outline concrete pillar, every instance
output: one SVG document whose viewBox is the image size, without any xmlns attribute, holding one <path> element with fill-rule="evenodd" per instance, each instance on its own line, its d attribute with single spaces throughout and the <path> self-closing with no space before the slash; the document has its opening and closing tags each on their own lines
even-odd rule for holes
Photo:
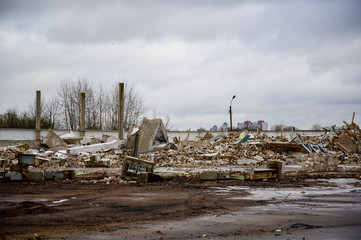
<svg viewBox="0 0 361 240">
<path fill-rule="evenodd" d="M 119 92 L 118 109 L 118 137 L 119 139 L 123 139 L 124 123 L 123 125 L 124 111 L 124 83 L 119 83 Z"/>
<path fill-rule="evenodd" d="M 36 91 L 36 140 L 40 142 L 41 141 L 40 137 L 41 129 L 41 120 L 40 122 L 41 114 L 41 91 Z"/>
<path fill-rule="evenodd" d="M 80 136 L 83 137 L 85 136 L 85 93 L 81 93 L 80 95 L 81 99 L 81 103 L 80 116 Z"/>
</svg>

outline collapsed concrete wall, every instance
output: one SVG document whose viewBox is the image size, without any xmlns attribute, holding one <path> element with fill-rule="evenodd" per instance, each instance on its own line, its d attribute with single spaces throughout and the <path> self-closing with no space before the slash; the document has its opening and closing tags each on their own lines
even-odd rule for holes
<svg viewBox="0 0 361 240">
<path fill-rule="evenodd" d="M 167 132 L 165 128 L 161 119 L 150 119 L 144 118 L 142 123 L 137 132 L 127 139 L 127 142 L 125 143 L 125 147 L 130 149 L 134 148 L 136 135 L 137 134 L 139 135 L 139 139 L 138 150 L 140 152 L 151 150 L 156 146 L 162 144 L 167 144 L 168 142 L 168 137 Z"/>
<path fill-rule="evenodd" d="M 144 118 L 142 123 L 139 129 L 139 140 L 138 151 L 144 151 L 151 150 L 154 146 L 165 143 L 168 143 L 168 139 L 167 134 L 162 121 L 161 119 L 155 119 L 149 120 L 151 119 Z"/>
<path fill-rule="evenodd" d="M 67 143 L 55 133 L 54 134 L 53 130 L 49 129 L 47 135 L 44 137 L 43 142 L 44 144 L 48 146 L 50 150 L 55 151 L 67 149 L 68 147 Z"/>
</svg>

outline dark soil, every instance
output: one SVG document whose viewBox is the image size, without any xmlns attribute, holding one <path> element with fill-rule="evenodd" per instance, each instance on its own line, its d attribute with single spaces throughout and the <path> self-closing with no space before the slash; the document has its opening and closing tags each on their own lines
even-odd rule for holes
<svg viewBox="0 0 361 240">
<path fill-rule="evenodd" d="M 28 182 L 0 182 L 0 239 L 43 239 L 59 237 L 67 233 L 73 233 L 85 231 L 102 231 L 114 227 L 121 228 L 133 223 L 149 223 L 159 221 L 174 220 L 209 214 L 224 214 L 240 210 L 245 207 L 261 205 L 265 202 L 235 199 L 230 198 L 249 194 L 245 191 L 232 191 L 217 195 L 214 187 L 233 185 L 241 185 L 257 187 L 297 187 L 317 185 L 317 181 L 305 181 L 300 178 L 293 178 L 277 181 L 226 181 L 200 182 L 193 178 L 187 177 L 172 177 L 160 182 L 150 183 L 141 185 L 136 183 L 125 184 L 85 183 L 79 180 L 47 181 L 38 183 Z"/>
</svg>

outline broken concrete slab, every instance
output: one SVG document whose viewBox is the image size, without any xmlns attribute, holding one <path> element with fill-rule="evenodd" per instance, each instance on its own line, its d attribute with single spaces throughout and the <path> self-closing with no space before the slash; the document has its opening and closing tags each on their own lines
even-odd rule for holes
<svg viewBox="0 0 361 240">
<path fill-rule="evenodd" d="M 151 119 L 144 118 L 142 123 L 139 129 L 139 142 L 138 151 L 140 152 L 150 150 L 154 148 L 154 146 L 165 143 L 168 143 L 168 138 L 167 133 L 164 127 L 163 123 L 161 119 L 155 119 L 149 120 Z"/>
<path fill-rule="evenodd" d="M 19 172 L 9 171 L 11 172 L 9 172 L 5 174 L 5 178 L 9 179 L 11 181 L 22 181 L 23 177 L 21 173 Z"/>
<path fill-rule="evenodd" d="M 86 136 L 88 137 L 85 137 L 80 140 L 80 144 L 83 145 L 89 145 L 96 144 L 96 140 L 95 138 L 91 136 Z"/>
<path fill-rule="evenodd" d="M 205 171 L 201 172 L 199 176 L 199 180 L 208 181 L 217 180 L 226 179 L 226 174 L 222 172 L 214 171 Z"/>
<path fill-rule="evenodd" d="M 112 162 L 111 159 L 102 159 L 100 155 L 98 154 L 95 154 L 91 155 L 89 160 L 85 160 L 84 162 L 86 167 L 110 167 Z"/>
<path fill-rule="evenodd" d="M 77 137 L 71 130 L 70 132 L 63 134 L 59 135 L 60 138 L 64 140 L 67 144 L 80 144 L 80 142 L 82 139 L 82 137 Z"/>
<path fill-rule="evenodd" d="M 69 133 L 65 133 L 58 136 L 63 139 L 70 138 L 77 138 L 77 136 L 71 131 L 67 132 Z"/>
<path fill-rule="evenodd" d="M 21 145 L 8 146 L 8 150 L 9 149 L 15 150 L 19 152 L 26 151 L 30 149 L 30 146 L 27 144 L 19 144 Z"/>
<path fill-rule="evenodd" d="M 120 145 L 122 141 L 117 137 L 113 136 L 107 135 L 104 134 L 102 137 L 102 141 L 105 142 L 111 142 L 115 140 L 119 142 L 119 146 Z"/>
<path fill-rule="evenodd" d="M 53 130 L 49 129 L 47 134 L 44 138 L 42 143 L 48 146 L 50 150 L 55 151 L 67 149 L 68 147 L 67 143 L 56 134 Z"/>
<path fill-rule="evenodd" d="M 32 169 L 26 172 L 26 177 L 27 179 L 25 180 L 39 182 L 44 181 L 44 170 L 40 169 Z"/>
<path fill-rule="evenodd" d="M 276 160 L 268 160 L 267 163 L 267 168 L 270 169 L 276 170 L 276 178 L 279 179 L 284 179 L 285 167 L 285 163 L 284 161 Z"/>
<path fill-rule="evenodd" d="M 69 154 L 78 154 L 81 152 L 95 153 L 96 152 L 108 149 L 117 149 L 119 145 L 118 141 L 114 140 L 115 141 L 105 143 L 93 144 L 91 145 L 81 146 L 70 148 L 68 150 Z"/>
<path fill-rule="evenodd" d="M 218 176 L 218 172 L 214 171 L 204 171 L 200 173 L 199 178 L 201 180 L 207 180 L 205 181 L 212 180 L 217 180 Z"/>
<path fill-rule="evenodd" d="M 19 163 L 25 165 L 34 166 L 35 164 L 35 159 L 36 155 L 34 154 L 19 154 Z"/>
<path fill-rule="evenodd" d="M 44 171 L 44 180 L 53 180 L 54 178 L 54 172 L 52 171 Z"/>
<path fill-rule="evenodd" d="M 75 179 L 76 174 L 75 170 L 60 170 L 56 171 L 52 171 L 54 180 L 72 179 Z M 51 174 L 47 175 L 50 176 L 51 176 Z"/>
<path fill-rule="evenodd" d="M 251 169 L 247 169 L 246 172 L 246 179 L 251 180 L 266 179 L 273 178 L 277 178 L 277 170 L 273 169 L 263 168 L 253 168 Z"/>
<path fill-rule="evenodd" d="M 336 143 L 334 144 L 344 152 L 349 153 L 357 153 L 358 149 L 358 145 L 354 142 L 352 138 L 344 134 L 341 134 L 338 138 Z"/>
<path fill-rule="evenodd" d="M 53 172 L 54 181 L 55 180 L 59 180 L 64 179 L 64 175 L 63 171 L 57 171 Z"/>
<path fill-rule="evenodd" d="M 129 180 L 137 178 L 137 174 L 138 175 L 142 172 L 148 172 L 153 173 L 155 164 L 156 163 L 148 161 L 133 157 L 127 156 L 123 163 L 121 176 L 128 180 Z"/>
</svg>

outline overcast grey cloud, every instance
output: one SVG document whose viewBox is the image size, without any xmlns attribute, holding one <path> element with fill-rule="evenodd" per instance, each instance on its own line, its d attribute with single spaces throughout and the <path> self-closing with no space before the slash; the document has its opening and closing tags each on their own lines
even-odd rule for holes
<svg viewBox="0 0 361 240">
<path fill-rule="evenodd" d="M 151 117 L 153 108 L 162 114 L 170 114 L 172 125 L 179 129 L 204 127 L 209 128 L 215 124 L 219 125 L 228 120 L 228 108 L 232 95 L 238 95 L 232 104 L 235 122 L 266 120 L 270 126 L 281 122 L 301 128 L 308 128 L 317 123 L 324 125 L 341 125 L 343 120 L 351 119 L 352 112 L 356 111 L 356 122 L 361 121 L 361 2 L 356 0 L 294 1 L 126 1 L 0 1 L 0 112 L 15 106 L 24 110 L 34 99 L 36 90 L 42 90 L 44 97 L 54 97 L 59 82 L 68 77 L 75 79 L 79 76 L 86 77 L 96 82 L 100 81 L 109 86 L 116 81 L 126 79 L 134 84 L 144 96 Z"/>
</svg>

